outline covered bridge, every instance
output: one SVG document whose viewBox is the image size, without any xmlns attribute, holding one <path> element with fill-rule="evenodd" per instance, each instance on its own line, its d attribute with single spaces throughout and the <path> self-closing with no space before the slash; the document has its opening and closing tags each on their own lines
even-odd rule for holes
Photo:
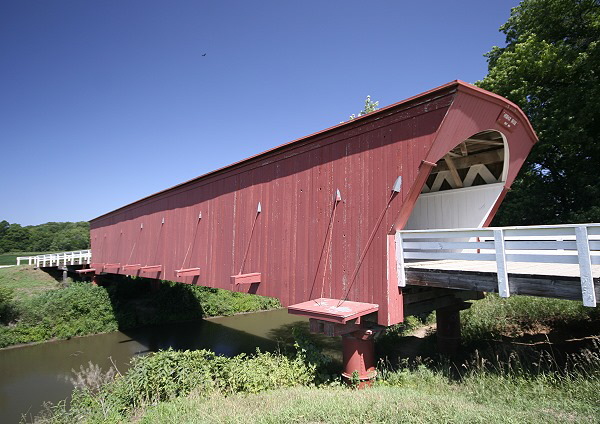
<svg viewBox="0 0 600 424">
<path fill-rule="evenodd" d="M 524 113 L 516 105 L 499 96 L 463 82 L 455 81 L 315 134 L 291 142 L 142 199 L 91 220 L 92 272 L 134 275 L 247 292 L 276 297 L 293 312 L 315 318 L 313 329 L 339 335 L 360 324 L 361 316 L 373 324 L 387 326 L 404 321 L 405 305 L 437 297 L 448 297 L 446 293 L 423 294 L 422 288 L 411 301 L 398 285 L 393 237 L 397 230 L 474 227 L 487 227 L 537 138 Z M 434 309 L 444 305 L 429 303 Z M 327 329 L 327 322 L 337 327 Z"/>
</svg>

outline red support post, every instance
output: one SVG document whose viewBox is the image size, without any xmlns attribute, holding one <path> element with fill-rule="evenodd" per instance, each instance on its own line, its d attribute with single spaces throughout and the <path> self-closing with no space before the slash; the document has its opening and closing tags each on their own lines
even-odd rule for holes
<svg viewBox="0 0 600 424">
<path fill-rule="evenodd" d="M 343 364 L 343 370 L 342 375 L 347 384 L 356 384 L 358 388 L 370 387 L 377 373 L 375 369 L 374 339 L 374 330 L 362 329 L 342 336 Z"/>
</svg>

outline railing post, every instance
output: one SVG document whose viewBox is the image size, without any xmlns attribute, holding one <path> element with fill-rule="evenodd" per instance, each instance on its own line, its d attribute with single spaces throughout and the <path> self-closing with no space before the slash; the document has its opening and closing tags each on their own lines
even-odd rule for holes
<svg viewBox="0 0 600 424">
<path fill-rule="evenodd" d="M 500 297 L 505 297 L 505 298 L 510 296 L 507 271 L 506 264 L 506 258 L 503 231 L 502 229 L 494 229 L 494 242 L 496 258 L 497 269 L 498 283 L 498 289 Z"/>
<path fill-rule="evenodd" d="M 397 267 L 398 285 L 400 287 L 406 287 L 406 277 L 404 265 L 404 261 L 403 242 L 402 234 L 398 231 L 395 235 L 396 267 Z"/>
<path fill-rule="evenodd" d="M 577 226 L 575 229 L 578 258 L 580 273 L 581 284 L 583 303 L 584 306 L 592 307 L 596 307 L 596 299 L 593 276 L 592 273 L 590 252 L 587 229 L 586 226 Z"/>
</svg>

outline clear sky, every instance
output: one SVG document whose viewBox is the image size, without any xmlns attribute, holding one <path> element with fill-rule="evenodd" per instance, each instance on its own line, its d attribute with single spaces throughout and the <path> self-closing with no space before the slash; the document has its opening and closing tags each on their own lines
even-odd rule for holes
<svg viewBox="0 0 600 424">
<path fill-rule="evenodd" d="M 498 30 L 519 0 L 421 1 L 326 1 L 74 0 L 0 0 L 0 219 L 29 226 L 51 221 L 75 221 L 88 220 L 146 196 L 276 146 L 337 124 L 361 110 L 367 94 L 385 106 L 455 79 L 474 82 L 484 77 L 488 68 L 483 55 L 495 45 L 504 45 L 504 36 Z"/>
</svg>

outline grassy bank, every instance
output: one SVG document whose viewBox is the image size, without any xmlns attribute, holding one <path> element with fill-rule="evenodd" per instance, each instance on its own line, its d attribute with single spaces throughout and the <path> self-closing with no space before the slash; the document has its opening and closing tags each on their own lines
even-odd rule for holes
<svg viewBox="0 0 600 424">
<path fill-rule="evenodd" d="M 598 380 L 585 380 L 575 379 L 560 382 L 567 385 L 559 388 L 557 383 L 536 380 L 525 382 L 488 378 L 484 376 L 470 378 L 460 384 L 451 382 L 436 374 L 426 376 L 412 375 L 412 386 L 392 386 L 381 384 L 367 390 L 358 391 L 340 387 L 298 387 L 278 390 L 250 396 L 237 394 L 229 397 L 219 394 L 206 397 L 195 395 L 156 405 L 139 414 L 143 423 L 356 423 L 555 423 L 592 423 L 598 420 L 598 404 L 594 401 Z M 575 395 L 567 399 L 564 395 L 566 391 L 574 389 Z"/>
<path fill-rule="evenodd" d="M 456 367 L 446 362 L 410 363 L 398 370 L 383 370 L 372 388 L 360 391 L 343 386 L 336 379 L 314 385 L 318 366 L 305 355 L 289 356 L 259 353 L 255 355 L 224 358 L 205 351 L 189 352 L 166 351 L 137 359 L 128 373 L 96 386 L 85 378 L 80 378 L 69 410 L 62 403 L 47 410 L 37 418 L 37 422 L 74 422 L 213 423 L 278 423 L 282 422 L 357 423 L 369 422 L 388 423 L 446 423 L 450 422 L 499 423 L 594 423 L 600 418 L 600 402 L 596 392 L 600 382 L 600 350 L 598 345 L 571 357 L 570 366 L 557 368 L 551 361 L 545 362 L 532 373 L 525 364 L 518 366 L 520 359 L 512 359 L 513 369 L 505 373 L 506 363 L 488 358 L 489 368 L 481 358 L 459 365 L 460 377 L 455 376 Z"/>
<path fill-rule="evenodd" d="M 206 351 L 186 352 L 165 351 L 136 359 L 127 373 L 121 376 L 113 370 L 104 374 L 91 370 L 81 370 L 75 378 L 77 384 L 70 410 L 62 402 L 36 418 L 38 422 L 114 422 L 175 423 L 184 422 L 247 423 L 312 422 L 351 423 L 368 422 L 397 423 L 453 422 L 500 423 L 600 422 L 600 399 L 596 393 L 600 383 L 600 348 L 597 312 L 572 302 L 527 298 L 502 299 L 490 295 L 463 315 L 463 328 L 468 336 L 459 361 L 452 362 L 431 352 L 433 335 L 426 335 L 417 351 L 408 359 L 383 358 L 379 365 L 379 377 L 372 388 L 360 391 L 343 386 L 331 364 L 309 340 L 297 332 L 296 349 L 285 354 L 263 354 L 225 358 Z M 410 326 L 393 328 L 378 341 L 379 348 L 395 340 L 399 346 L 414 339 L 410 330 L 419 329 L 418 320 L 411 320 Z M 550 339 L 566 329 L 580 328 L 583 324 L 586 330 L 585 344 L 578 343 L 568 349 Z M 533 340 L 543 334 L 545 343 L 525 342 Z M 420 321 L 430 325 L 431 316 Z M 395 354 L 394 349 L 384 349 L 387 354 Z"/>
<path fill-rule="evenodd" d="M 13 291 L 15 297 L 19 300 L 25 299 L 49 290 L 53 290 L 60 287 L 57 281 L 51 276 L 45 272 L 29 266 L 13 266 L 15 267 L 3 268 L 0 269 L 0 288 L 9 289 Z"/>
<path fill-rule="evenodd" d="M 71 282 L 62 286 L 46 273 L 27 266 L 0 269 L 0 348 L 16 344 L 66 338 L 162 323 L 198 319 L 209 316 L 224 315 L 278 307 L 279 303 L 274 299 L 195 286 L 166 282 L 162 282 L 158 288 L 152 291 L 150 281 L 145 279 L 117 278 L 103 286 L 94 286 L 89 283 Z"/>
</svg>

